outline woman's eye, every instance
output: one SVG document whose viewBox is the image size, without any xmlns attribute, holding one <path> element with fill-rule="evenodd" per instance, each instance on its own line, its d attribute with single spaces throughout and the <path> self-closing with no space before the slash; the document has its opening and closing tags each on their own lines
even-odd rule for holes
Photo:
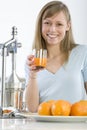
<svg viewBox="0 0 87 130">
<path fill-rule="evenodd" d="M 49 25 L 50 23 L 49 22 L 45 22 L 43 23 Z"/>
<path fill-rule="evenodd" d="M 60 23 L 58 23 L 57 26 L 64 26 Z"/>
</svg>

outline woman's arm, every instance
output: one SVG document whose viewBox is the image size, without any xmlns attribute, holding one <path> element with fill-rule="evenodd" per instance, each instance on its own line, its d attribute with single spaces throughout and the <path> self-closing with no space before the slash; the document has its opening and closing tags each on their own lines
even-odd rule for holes
<svg viewBox="0 0 87 130">
<path fill-rule="evenodd" d="M 29 56 L 27 60 L 27 64 L 29 68 L 29 72 L 28 79 L 29 77 L 27 84 L 27 86 L 25 90 L 25 98 L 26 104 L 30 112 L 36 112 L 39 104 L 39 92 L 37 84 L 37 70 L 36 72 L 35 67 L 33 63 L 33 56 L 31 56 L 33 55 Z"/>
<path fill-rule="evenodd" d="M 36 112 L 38 107 L 39 101 L 39 92 L 38 91 L 37 82 L 36 78 L 31 78 L 30 77 L 29 82 L 26 88 L 25 92 L 25 96 L 26 104 L 30 112 Z"/>
</svg>

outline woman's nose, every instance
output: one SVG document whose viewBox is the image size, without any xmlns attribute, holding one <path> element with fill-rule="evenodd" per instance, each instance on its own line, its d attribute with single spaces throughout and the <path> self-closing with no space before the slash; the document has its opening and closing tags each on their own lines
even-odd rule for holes
<svg viewBox="0 0 87 130">
<path fill-rule="evenodd" d="M 55 25 L 51 25 L 50 27 L 50 31 L 56 31 L 56 26 Z"/>
</svg>

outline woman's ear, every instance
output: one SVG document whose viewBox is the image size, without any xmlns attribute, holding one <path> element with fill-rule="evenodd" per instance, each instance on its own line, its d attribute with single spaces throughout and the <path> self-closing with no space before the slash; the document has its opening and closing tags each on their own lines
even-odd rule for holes
<svg viewBox="0 0 87 130">
<path fill-rule="evenodd" d="M 71 26 L 71 22 L 68 22 L 67 24 L 66 31 L 70 31 L 69 30 Z"/>
</svg>

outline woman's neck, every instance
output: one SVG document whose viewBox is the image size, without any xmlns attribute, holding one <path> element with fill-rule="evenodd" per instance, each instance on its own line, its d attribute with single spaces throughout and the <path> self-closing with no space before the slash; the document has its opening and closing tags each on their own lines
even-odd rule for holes
<svg viewBox="0 0 87 130">
<path fill-rule="evenodd" d="M 58 46 L 54 45 L 56 46 L 51 46 L 47 47 L 48 53 L 48 58 L 53 58 L 61 55 L 63 53 L 60 51 L 60 47 L 57 45 Z"/>
</svg>

